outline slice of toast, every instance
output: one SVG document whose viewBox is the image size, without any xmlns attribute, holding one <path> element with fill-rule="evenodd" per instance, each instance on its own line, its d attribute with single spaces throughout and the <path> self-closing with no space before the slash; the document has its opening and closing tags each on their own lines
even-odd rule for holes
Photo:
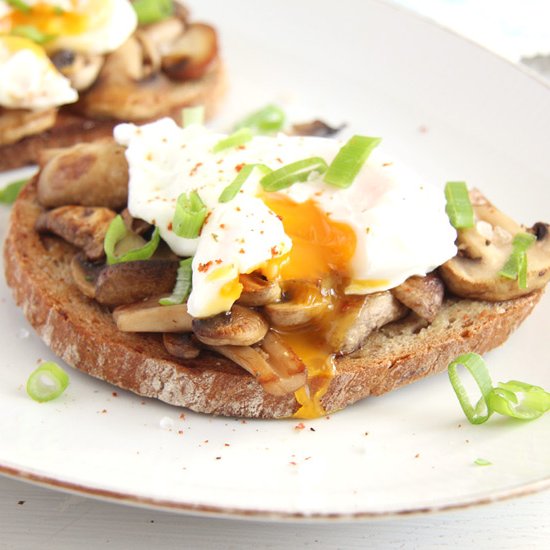
<svg viewBox="0 0 550 550">
<path fill-rule="evenodd" d="M 184 360 L 173 357 L 164 348 L 161 335 L 124 333 L 117 330 L 109 310 L 83 295 L 73 282 L 69 263 L 77 250 L 59 238 L 39 235 L 33 228 L 42 209 L 36 199 L 36 179 L 23 190 L 14 206 L 4 250 L 6 276 L 15 298 L 33 327 L 54 352 L 70 365 L 124 389 L 199 412 L 231 416 L 265 418 L 289 417 L 300 407 L 293 394 L 280 397 L 266 393 L 253 377 L 227 359 L 205 351 L 196 359 Z M 448 298 L 432 324 L 426 327 L 414 316 L 389 324 L 371 335 L 359 351 L 336 359 L 336 373 L 321 401 L 326 411 L 338 410 L 370 395 L 379 395 L 429 375 L 445 370 L 449 362 L 461 353 L 472 351 L 483 353 L 503 343 L 539 301 L 542 290 L 516 299 L 502 302 L 471 301 Z"/>
</svg>

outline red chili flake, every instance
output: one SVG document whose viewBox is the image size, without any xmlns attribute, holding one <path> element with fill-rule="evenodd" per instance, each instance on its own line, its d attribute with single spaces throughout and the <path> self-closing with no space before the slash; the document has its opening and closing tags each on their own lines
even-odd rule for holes
<svg viewBox="0 0 550 550">
<path fill-rule="evenodd" d="M 195 165 L 191 170 L 189 174 L 189 176 L 194 176 L 199 168 L 204 164 L 201 162 L 199 162 L 195 164 Z"/>
<path fill-rule="evenodd" d="M 384 167 L 388 167 L 393 165 L 393 162 L 386 162 L 381 165 Z"/>
<path fill-rule="evenodd" d="M 205 263 L 199 263 L 198 267 L 198 271 L 201 272 L 207 272 L 208 270 L 211 266 L 212 265 L 212 261 L 209 261 Z"/>
<path fill-rule="evenodd" d="M 281 164 L 283 164 L 284 163 L 282 159 L 279 157 L 278 156 L 275 160 L 279 162 Z"/>
<path fill-rule="evenodd" d="M 225 227 L 225 224 L 221 223 L 223 224 L 221 224 L 218 226 L 222 229 L 225 229 L 226 225 Z"/>
<path fill-rule="evenodd" d="M 114 391 L 113 390 L 112 395 L 113 397 L 117 397 L 118 395 L 118 393 Z"/>
<path fill-rule="evenodd" d="M 245 254 L 245 251 L 242 247 L 239 251 L 240 254 Z"/>
<path fill-rule="evenodd" d="M 185 420 L 185 415 L 186 414 L 182 413 L 179 415 L 179 419 L 184 420 Z"/>
<path fill-rule="evenodd" d="M 246 149 L 246 146 L 241 144 L 241 145 L 238 146 L 237 149 L 242 150 Z"/>
<path fill-rule="evenodd" d="M 309 457 L 305 457 L 304 460 L 305 461 L 312 459 L 311 458 L 311 456 L 307 456 Z"/>
<path fill-rule="evenodd" d="M 237 164 L 235 167 L 236 172 L 240 172 L 244 166 L 245 165 L 244 161 L 243 163 Z"/>
<path fill-rule="evenodd" d="M 178 430 L 178 433 L 179 435 L 183 435 L 184 431 L 183 433 L 183 430 Z"/>
<path fill-rule="evenodd" d="M 202 442 L 206 444 L 209 443 L 209 440 L 207 439 L 208 440 L 205 440 Z"/>
<path fill-rule="evenodd" d="M 298 464 L 294 461 L 290 461 L 289 464 L 293 466 L 295 466 Z"/>
<path fill-rule="evenodd" d="M 228 443 L 224 443 L 225 448 L 226 447 L 230 447 L 230 444 Z"/>
<path fill-rule="evenodd" d="M 235 209 L 238 213 L 239 212 L 241 211 L 241 208 L 237 206 Z"/>
<path fill-rule="evenodd" d="M 167 229 L 170 231 L 172 231 L 173 227 L 173 223 L 171 222 L 169 222 L 167 226 Z"/>
<path fill-rule="evenodd" d="M 220 264 L 222 263 L 222 259 L 217 259 L 216 258 L 215 263 L 219 265 Z"/>
<path fill-rule="evenodd" d="M 271 253 L 272 257 L 274 257 L 278 255 L 278 250 L 277 246 L 273 246 L 271 249 Z"/>
<path fill-rule="evenodd" d="M 419 458 L 420 454 L 418 452 L 415 456 L 415 458 Z"/>
<path fill-rule="evenodd" d="M 421 125 L 418 127 L 418 131 L 423 134 L 424 134 L 428 132 L 428 127 L 425 125 Z"/>
<path fill-rule="evenodd" d="M 305 428 L 305 424 L 302 422 L 301 422 L 294 426 L 295 431 L 296 430 L 303 430 Z"/>
</svg>

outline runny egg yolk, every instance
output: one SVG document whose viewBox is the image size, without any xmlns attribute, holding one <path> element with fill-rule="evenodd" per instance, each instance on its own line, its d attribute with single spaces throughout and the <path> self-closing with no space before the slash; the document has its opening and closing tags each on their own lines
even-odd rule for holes
<svg viewBox="0 0 550 550">
<path fill-rule="evenodd" d="M 74 10 L 68 11 L 64 11 L 54 6 L 44 3 L 38 3 L 27 11 L 19 10 L 14 10 L 8 15 L 4 19 L 0 24 L 0 30 L 8 32 L 15 27 L 22 26 L 31 26 L 36 28 L 45 34 L 54 36 L 65 35 L 77 35 L 82 33 L 94 26 L 92 20 L 103 16 L 105 2 L 95 0 L 91 0 L 87 6 L 86 12 L 76 10 L 77 1 L 73 1 Z"/>
<path fill-rule="evenodd" d="M 356 235 L 352 228 L 344 223 L 334 221 L 311 200 L 299 204 L 280 194 L 270 194 L 262 198 L 267 206 L 281 218 L 286 234 L 292 239 L 292 250 L 281 262 L 278 258 L 278 279 L 284 281 L 293 280 L 310 281 L 321 284 L 329 278 L 345 279 L 349 278 L 349 266 L 356 249 Z M 294 416 L 300 418 L 316 418 L 325 414 L 321 401 L 328 388 L 335 369 L 333 351 L 325 340 L 325 332 L 334 313 L 331 303 L 320 323 L 289 332 L 280 331 L 281 336 L 308 367 L 308 384 L 296 392 L 296 398 L 301 406 Z M 303 301 L 315 300 L 314 296 L 300 296 Z M 326 301 L 331 302 L 334 296 L 325 296 Z"/>
</svg>

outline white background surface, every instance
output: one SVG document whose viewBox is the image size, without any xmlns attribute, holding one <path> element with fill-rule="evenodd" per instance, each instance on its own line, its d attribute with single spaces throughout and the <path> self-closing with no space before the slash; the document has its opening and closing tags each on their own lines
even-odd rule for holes
<svg viewBox="0 0 550 550">
<path fill-rule="evenodd" d="M 8 479 L 0 479 L 0 548 L 96 548 L 100 546 L 118 548 L 150 548 L 154 545 L 160 548 L 286 548 L 301 547 L 324 548 L 363 548 L 368 546 L 404 548 L 484 547 L 513 548 L 523 547 L 546 548 L 550 542 L 550 492 L 483 507 L 431 516 L 405 517 L 399 519 L 351 524 L 288 524 L 283 526 L 275 524 L 179 516 L 168 513 L 134 509 L 63 494 Z"/>
</svg>

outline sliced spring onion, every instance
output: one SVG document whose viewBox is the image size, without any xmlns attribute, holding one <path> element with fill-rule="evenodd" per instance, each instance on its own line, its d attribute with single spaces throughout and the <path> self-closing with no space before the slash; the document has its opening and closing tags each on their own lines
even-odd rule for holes
<svg viewBox="0 0 550 550">
<path fill-rule="evenodd" d="M 199 236 L 202 226 L 207 215 L 207 208 L 201 199 L 197 191 L 192 191 L 188 194 L 183 192 L 177 199 L 176 208 L 172 224 L 174 233 L 178 236 L 191 239 Z"/>
<path fill-rule="evenodd" d="M 173 0 L 135 0 L 132 4 L 137 15 L 139 25 L 154 23 L 167 18 L 173 14 Z"/>
<path fill-rule="evenodd" d="M 223 150 L 230 148 L 234 148 L 242 145 L 252 140 L 253 137 L 252 132 L 249 128 L 243 127 L 233 133 L 226 138 L 219 141 L 212 149 L 213 153 L 217 153 Z"/>
<path fill-rule="evenodd" d="M 237 194 L 240 190 L 243 184 L 244 184 L 255 168 L 259 170 L 264 174 L 267 174 L 273 171 L 269 167 L 263 164 L 248 164 L 243 166 L 231 184 L 230 184 L 223 190 L 218 199 L 220 203 L 230 202 Z"/>
<path fill-rule="evenodd" d="M 162 305 L 173 305 L 182 304 L 187 300 L 192 288 L 192 266 L 193 256 L 180 261 L 179 267 L 177 273 L 176 284 L 170 297 L 160 299 L 159 302 Z"/>
<path fill-rule="evenodd" d="M 497 387 L 493 388 L 488 397 L 488 404 L 491 409 L 499 414 L 525 420 L 529 420 L 537 418 L 546 412 L 550 411 L 550 393 L 546 392 L 543 388 L 519 381 L 510 381 L 506 383 L 499 383 Z"/>
<path fill-rule="evenodd" d="M 25 38 L 29 40 L 38 44 L 44 44 L 53 39 L 58 35 L 52 34 L 48 34 L 44 33 L 39 29 L 32 25 L 19 25 L 13 27 L 10 32 L 13 35 Z"/>
<path fill-rule="evenodd" d="M 203 106 L 196 106 L 194 107 L 187 107 L 182 110 L 182 123 L 183 129 L 193 124 L 203 125 L 205 116 L 205 111 Z"/>
<path fill-rule="evenodd" d="M 381 138 L 355 135 L 343 146 L 342 146 L 330 165 L 324 177 L 325 182 L 340 188 L 346 188 L 350 186 L 373 150 L 381 142 Z"/>
<path fill-rule="evenodd" d="M 143 246 L 129 251 L 119 256 L 115 254 L 116 245 L 128 235 L 129 231 L 120 215 L 118 215 L 113 220 L 109 226 L 104 241 L 104 248 L 107 259 L 107 264 L 113 264 L 141 260 L 147 260 L 152 256 L 157 248 L 160 241 L 160 235 L 159 230 L 156 226 L 150 241 Z"/>
<path fill-rule="evenodd" d="M 14 8 L 22 12 L 27 13 L 31 11 L 31 7 L 25 2 L 22 0 L 7 0 L 7 3 L 13 7 Z"/>
<path fill-rule="evenodd" d="M 474 353 L 468 353 L 459 356 L 449 364 L 448 369 L 449 378 L 462 408 L 468 420 L 473 424 L 481 424 L 488 420 L 492 412 L 487 403 L 487 398 L 492 389 L 492 382 L 488 370 L 482 357 Z M 481 392 L 481 397 L 474 408 L 471 403 L 466 390 L 461 381 L 458 371 L 459 366 L 464 366 L 472 376 Z"/>
<path fill-rule="evenodd" d="M 27 381 L 26 388 L 27 394 L 34 400 L 40 402 L 46 402 L 55 399 L 63 393 L 69 384 L 69 377 L 65 371 L 54 362 L 45 362 L 40 365 L 29 377 Z"/>
<path fill-rule="evenodd" d="M 236 125 L 235 129 L 239 129 L 245 127 L 249 128 L 256 133 L 273 133 L 282 129 L 284 125 L 286 117 L 284 111 L 278 106 L 274 104 L 269 104 L 263 108 L 254 112 L 245 118 Z"/>
<path fill-rule="evenodd" d="M 264 190 L 270 192 L 278 191 L 289 187 L 295 183 L 299 182 L 303 182 L 307 180 L 312 172 L 316 172 L 320 174 L 324 173 L 328 167 L 324 159 L 317 157 L 312 157 L 288 164 L 263 176 L 260 182 Z"/>
<path fill-rule="evenodd" d="M 513 280 L 517 279 L 519 288 L 523 289 L 527 288 L 527 251 L 529 247 L 533 245 L 536 240 L 536 236 L 530 233 L 520 232 L 514 236 L 512 243 L 512 252 L 501 270 L 499 271 L 499 275 Z"/>
<path fill-rule="evenodd" d="M 0 189 L 0 203 L 11 204 L 15 201 L 21 190 L 28 181 L 26 178 L 21 180 L 15 181 L 5 186 L 4 188 Z"/>
<path fill-rule="evenodd" d="M 465 228 L 469 228 L 474 226 L 474 212 L 470 200 L 467 187 L 465 182 L 452 181 L 446 183 L 445 189 L 446 205 L 446 211 L 452 226 L 458 229 Z"/>
<path fill-rule="evenodd" d="M 481 466 L 487 466 L 492 465 L 492 461 L 491 463 L 489 460 L 482 458 L 477 458 L 474 462 L 474 464 Z"/>
</svg>

